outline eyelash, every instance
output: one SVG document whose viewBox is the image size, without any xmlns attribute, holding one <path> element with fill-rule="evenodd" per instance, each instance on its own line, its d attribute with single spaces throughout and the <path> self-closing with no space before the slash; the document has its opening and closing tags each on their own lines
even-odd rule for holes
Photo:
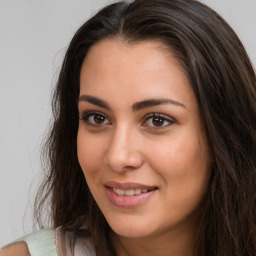
<svg viewBox="0 0 256 256">
<path fill-rule="evenodd" d="M 147 126 L 145 125 L 144 124 L 147 122 L 151 119 L 151 123 L 153 122 L 153 118 L 156 118 L 155 122 L 158 119 L 159 122 L 159 119 L 164 122 L 165 125 L 158 126 L 156 125 L 148 125 L 148 126 L 153 128 L 154 129 L 162 129 L 173 124 L 174 123 L 176 122 L 171 118 L 163 114 L 157 113 L 153 113 L 146 115 L 145 120 L 144 118 L 143 126 Z"/>
<path fill-rule="evenodd" d="M 95 118 L 98 114 L 98 117 L 102 118 L 103 116 L 104 120 L 108 120 L 108 117 L 107 117 L 103 114 L 99 112 L 93 112 L 95 111 L 91 112 L 84 113 L 80 119 L 80 120 L 84 121 L 87 125 L 98 127 L 102 127 L 101 126 L 105 124 L 103 123 L 98 124 L 96 123 L 92 123 L 92 121 L 90 121 L 90 118 L 93 117 Z"/>
<path fill-rule="evenodd" d="M 143 118 L 143 121 L 142 126 L 147 126 L 153 129 L 162 129 L 175 123 L 175 121 L 171 118 L 163 114 L 157 113 L 150 113 Z M 103 125 L 107 125 L 111 124 L 108 117 L 104 115 L 104 114 L 100 112 L 96 112 L 92 111 L 93 112 L 88 112 L 83 114 L 81 118 L 78 118 L 83 121 L 87 124 L 87 125 L 97 127 L 99 128 L 103 126 Z M 146 124 L 150 119 L 152 124 L 153 120 L 153 118 L 156 118 L 155 122 L 156 121 L 160 121 L 160 125 L 162 121 L 164 125 L 156 126 L 158 125 L 148 125 Z M 99 120 L 104 120 L 103 123 L 98 123 L 98 124 L 95 122 L 95 117 L 98 116 L 99 118 Z M 91 116 L 92 118 L 93 116 L 94 120 L 90 120 Z"/>
</svg>

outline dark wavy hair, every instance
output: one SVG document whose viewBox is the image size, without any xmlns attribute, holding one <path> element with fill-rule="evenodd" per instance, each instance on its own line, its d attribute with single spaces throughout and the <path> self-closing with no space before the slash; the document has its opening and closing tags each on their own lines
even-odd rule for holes
<svg viewBox="0 0 256 256">
<path fill-rule="evenodd" d="M 226 22 L 214 11 L 200 2 L 193 0 L 137 0 L 130 2 L 118 2 L 105 7 L 81 26 L 74 36 L 68 48 L 61 68 L 52 103 L 54 119 L 44 151 L 48 166 L 46 177 L 38 193 L 35 206 L 36 220 L 42 223 L 41 215 L 44 208 L 50 206 L 50 215 L 51 225 L 55 227 L 61 226 L 63 231 L 72 231 L 78 236 L 89 236 L 94 244 L 97 255 L 115 255 L 108 236 L 110 228 L 88 189 L 84 176 L 77 159 L 77 147 L 79 78 L 82 63 L 90 47 L 103 39 L 119 37 L 127 43 L 135 44 L 141 41 L 153 40 L 164 43 L 181 63 L 190 82 L 199 106 L 209 142 L 211 155 L 213 160 L 212 173 L 208 189 L 200 208 L 200 217 L 198 221 L 198 230 L 195 254 L 205 256 L 242 256 L 256 256 L 256 113 L 256 75 L 245 50 L 238 37 Z"/>
</svg>

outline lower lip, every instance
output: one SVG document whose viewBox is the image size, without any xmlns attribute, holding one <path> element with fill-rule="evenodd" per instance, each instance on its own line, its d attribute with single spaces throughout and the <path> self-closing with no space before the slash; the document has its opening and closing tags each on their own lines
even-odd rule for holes
<svg viewBox="0 0 256 256">
<path fill-rule="evenodd" d="M 114 206 L 124 208 L 130 208 L 135 207 L 141 205 L 147 201 L 156 191 L 157 190 L 150 191 L 145 193 L 137 194 L 139 195 L 127 196 L 122 196 L 115 193 L 111 188 L 107 187 L 106 188 L 107 195 L 110 201 Z"/>
</svg>

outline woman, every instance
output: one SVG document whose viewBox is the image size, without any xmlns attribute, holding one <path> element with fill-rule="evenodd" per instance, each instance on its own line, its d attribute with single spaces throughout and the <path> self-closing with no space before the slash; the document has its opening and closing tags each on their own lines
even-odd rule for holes
<svg viewBox="0 0 256 256">
<path fill-rule="evenodd" d="M 189 0 L 138 0 L 130 3 L 120 2 L 107 6 L 83 25 L 74 36 L 66 53 L 53 99 L 54 123 L 49 136 L 46 148 L 50 166 L 49 173 L 38 194 L 36 212 L 37 219 L 41 224 L 41 212 L 49 201 L 51 206 L 51 229 L 44 230 L 21 239 L 13 245 L 2 250 L 2 255 L 7 255 L 11 249 L 13 255 L 36 255 L 40 252 L 46 255 L 181 255 L 256 255 L 256 230 L 255 221 L 256 197 L 254 191 L 256 181 L 256 77 L 247 55 L 239 39 L 225 21 L 216 13 L 201 3 Z"/>
</svg>

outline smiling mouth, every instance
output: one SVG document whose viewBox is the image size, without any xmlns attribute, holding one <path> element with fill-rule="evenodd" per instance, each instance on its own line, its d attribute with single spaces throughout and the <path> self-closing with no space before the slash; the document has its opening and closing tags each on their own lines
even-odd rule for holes
<svg viewBox="0 0 256 256">
<path fill-rule="evenodd" d="M 157 188 L 153 189 L 142 189 L 138 188 L 125 190 L 111 187 L 109 188 L 116 194 L 122 196 L 129 196 L 140 195 L 140 194 L 149 192 L 154 190 Z"/>
<path fill-rule="evenodd" d="M 142 184 L 136 183 L 129 183 L 107 182 L 105 185 L 107 197 L 114 206 L 124 208 L 131 208 L 136 207 L 143 204 L 149 200 L 155 193 L 159 188 L 154 186 L 150 186 Z"/>
</svg>

